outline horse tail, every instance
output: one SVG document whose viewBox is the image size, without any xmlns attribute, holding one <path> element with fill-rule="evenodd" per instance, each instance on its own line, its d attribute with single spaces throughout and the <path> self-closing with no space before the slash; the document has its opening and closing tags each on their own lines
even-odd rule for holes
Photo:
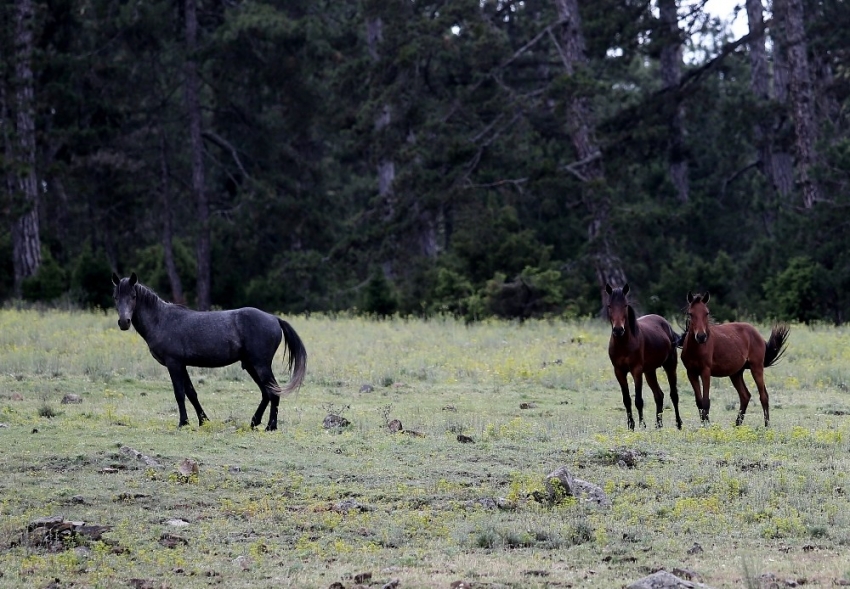
<svg viewBox="0 0 850 589">
<path fill-rule="evenodd" d="M 764 363 L 764 367 L 769 367 L 774 365 L 780 360 L 787 350 L 787 346 L 790 327 L 783 323 L 775 325 L 767 342 L 766 347 Z"/>
<path fill-rule="evenodd" d="M 287 322 L 282 319 L 278 318 L 279 323 L 282 330 L 286 346 L 288 350 L 288 369 L 291 373 L 291 377 L 289 382 L 286 387 L 282 388 L 278 394 L 287 394 L 299 388 L 302 383 L 306 373 L 306 367 L 307 353 L 302 341 L 292 326 Z"/>
<path fill-rule="evenodd" d="M 668 336 L 673 346 L 674 351 L 677 348 L 681 348 L 683 344 L 683 336 L 676 333 L 672 326 L 669 322 L 665 320 L 664 323 Z"/>
</svg>

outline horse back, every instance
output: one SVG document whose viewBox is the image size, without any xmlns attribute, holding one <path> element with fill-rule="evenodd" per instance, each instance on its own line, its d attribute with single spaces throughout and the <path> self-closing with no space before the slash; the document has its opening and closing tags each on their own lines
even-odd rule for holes
<svg viewBox="0 0 850 589">
<path fill-rule="evenodd" d="M 662 365 L 669 357 L 671 353 L 675 353 L 675 344 L 676 336 L 668 321 L 659 315 L 651 314 L 638 318 L 639 331 L 641 332 L 644 363 L 645 368 L 656 368 Z"/>
<path fill-rule="evenodd" d="M 712 362 L 711 372 L 712 376 L 723 377 L 732 375 L 755 364 L 763 364 L 765 355 L 766 343 L 758 330 L 750 324 L 741 322 L 735 322 L 712 326 L 710 339 L 714 340 L 711 348 Z"/>
</svg>

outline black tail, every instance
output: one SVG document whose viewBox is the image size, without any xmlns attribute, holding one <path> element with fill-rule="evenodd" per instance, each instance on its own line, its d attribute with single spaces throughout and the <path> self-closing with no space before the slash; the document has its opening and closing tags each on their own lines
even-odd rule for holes
<svg viewBox="0 0 850 589">
<path fill-rule="evenodd" d="M 681 348 L 683 344 L 683 338 L 684 334 L 680 335 L 675 332 L 675 331 L 669 323 L 667 323 L 668 332 L 668 336 L 673 344 L 674 348 Z"/>
<path fill-rule="evenodd" d="M 306 369 L 307 353 L 302 341 L 290 324 L 283 320 L 278 318 L 284 337 L 288 353 L 288 368 L 291 373 L 291 377 L 287 386 L 280 390 L 280 394 L 287 394 L 295 390 L 301 386 L 306 373 Z"/>
<path fill-rule="evenodd" d="M 780 360 L 787 350 L 787 346 L 790 329 L 788 325 L 782 323 L 774 326 L 767 342 L 766 347 L 764 363 L 764 367 L 769 367 L 775 365 Z"/>
</svg>

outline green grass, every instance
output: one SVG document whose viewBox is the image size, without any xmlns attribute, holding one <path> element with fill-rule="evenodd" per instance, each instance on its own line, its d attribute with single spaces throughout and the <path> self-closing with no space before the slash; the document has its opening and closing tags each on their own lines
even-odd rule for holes
<svg viewBox="0 0 850 589">
<path fill-rule="evenodd" d="M 701 428 L 683 368 L 678 370 L 684 430 L 676 431 L 668 399 L 664 429 L 628 430 L 618 388 L 607 357 L 607 328 L 602 322 L 490 322 L 468 326 L 452 320 L 371 322 L 357 318 L 288 317 L 309 350 L 308 377 L 299 393 L 281 400 L 280 432 L 251 431 L 247 426 L 260 394 L 239 366 L 215 370 L 189 369 L 211 423 L 179 429 L 170 380 L 135 332 L 119 332 L 113 314 L 1 311 L 0 316 L 0 425 L 0 496 L 0 587 L 45 586 L 57 577 L 64 587 L 126 587 L 132 578 L 178 587 L 329 587 L 335 580 L 352 587 L 355 575 L 371 572 L 373 587 L 399 578 L 401 587 L 445 587 L 461 579 L 488 587 L 618 587 L 662 567 L 690 569 L 713 587 L 752 586 L 761 574 L 825 585 L 850 577 L 850 480 L 850 330 L 843 328 L 793 326 L 787 359 L 765 372 L 771 399 L 771 429 L 764 430 L 757 399 L 741 428 L 734 428 L 738 398 L 727 378 L 712 381 L 712 426 Z M 544 476 L 561 465 L 603 488 L 614 504 L 606 510 L 570 500 L 550 507 L 529 498 L 544 489 Z M 100 542 L 80 538 L 54 551 L 20 541 L 28 523 L 49 515 L 111 527 Z M 343 430 L 325 431 L 321 424 L 328 411 L 339 411 L 352 424 Z M 163 464 L 154 469 L 120 451 L 126 445 Z M 641 455 L 633 469 L 617 465 L 617 456 L 625 448 Z M 178 475 L 177 465 L 187 457 L 200 463 L 198 475 Z M 391 418 L 425 437 L 388 432 Z M 185 539 L 171 549 L 159 541 L 165 533 Z M 60 404 L 67 392 L 82 396 L 81 404 Z M 496 498 L 503 498 L 509 509 L 490 508 Z M 458 444 L 458 433 L 472 437 L 476 443 Z M 274 368 L 285 382 L 282 357 Z M 182 518 L 188 527 L 168 524 Z"/>
</svg>

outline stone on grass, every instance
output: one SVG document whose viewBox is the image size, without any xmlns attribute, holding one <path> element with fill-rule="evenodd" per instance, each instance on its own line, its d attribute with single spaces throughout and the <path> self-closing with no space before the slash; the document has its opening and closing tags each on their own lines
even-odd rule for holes
<svg viewBox="0 0 850 589">
<path fill-rule="evenodd" d="M 642 578 L 628 585 L 626 589 L 710 589 L 709 587 L 701 583 L 689 581 L 676 576 L 666 570 L 661 570 Z"/>
<path fill-rule="evenodd" d="M 611 507 L 611 501 L 602 489 L 597 485 L 574 477 L 566 466 L 561 466 L 548 475 L 545 480 L 547 495 L 550 502 L 557 503 L 568 497 L 574 497 L 578 499 L 596 504 L 603 507 Z"/>
<path fill-rule="evenodd" d="M 335 414 L 328 414 L 323 421 L 323 429 L 340 429 L 349 426 L 350 424 L 349 420 L 339 415 Z"/>
<path fill-rule="evenodd" d="M 82 396 L 75 394 L 69 393 L 64 395 L 61 401 L 61 404 L 79 404 L 83 402 Z"/>
<path fill-rule="evenodd" d="M 193 475 L 199 475 L 199 467 L 197 462 L 191 459 L 186 458 L 177 465 L 177 470 L 180 475 L 187 478 L 191 477 Z"/>
</svg>

